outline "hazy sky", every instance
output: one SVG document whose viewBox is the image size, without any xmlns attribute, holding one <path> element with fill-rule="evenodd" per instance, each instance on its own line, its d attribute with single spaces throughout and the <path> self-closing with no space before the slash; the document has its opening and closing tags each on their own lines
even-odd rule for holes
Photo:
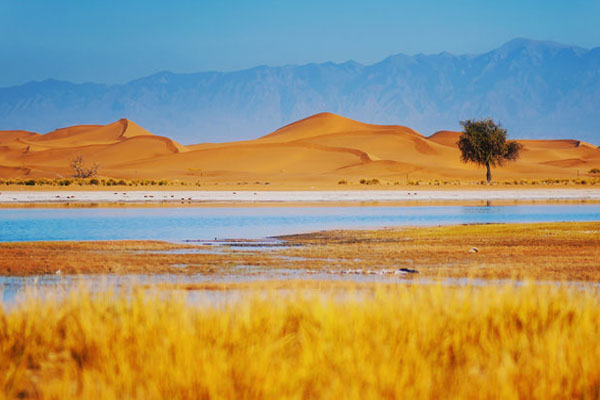
<svg viewBox="0 0 600 400">
<path fill-rule="evenodd" d="M 351 59 L 368 65 L 393 54 L 437 53 L 443 51 L 454 53 L 480 53 L 490 50 L 515 37 L 549 40 L 590 48 L 600 46 L 600 0 L 504 0 L 500 1 L 448 0 L 429 1 L 359 0 L 332 1 L 318 0 L 208 0 L 204 1 L 130 0 L 0 0 L 0 86 L 10 86 L 28 81 L 52 78 L 81 82 L 86 81 L 118 83 L 165 70 L 176 72 L 195 72 L 209 70 L 227 71 L 261 65 L 276 65 L 331 61 L 341 62 Z"/>
</svg>

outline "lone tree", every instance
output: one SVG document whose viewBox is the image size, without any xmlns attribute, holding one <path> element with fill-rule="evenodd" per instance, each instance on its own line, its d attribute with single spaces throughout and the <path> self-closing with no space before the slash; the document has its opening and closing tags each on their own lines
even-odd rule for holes
<svg viewBox="0 0 600 400">
<path fill-rule="evenodd" d="M 71 167 L 73 171 L 73 178 L 89 178 L 95 176 L 99 167 L 99 163 L 95 163 L 90 167 L 85 167 L 84 162 L 83 156 L 79 155 L 74 157 L 71 161 Z"/>
<path fill-rule="evenodd" d="M 505 161 L 514 161 L 519 157 L 519 153 L 523 146 L 515 141 L 506 142 L 507 131 L 497 124 L 490 118 L 482 120 L 468 120 L 459 122 L 463 127 L 463 131 L 457 144 L 461 152 L 461 161 L 465 162 L 472 162 L 486 167 L 487 171 L 486 177 L 488 183 L 492 181 L 491 174 L 491 167 L 502 166 Z"/>
</svg>

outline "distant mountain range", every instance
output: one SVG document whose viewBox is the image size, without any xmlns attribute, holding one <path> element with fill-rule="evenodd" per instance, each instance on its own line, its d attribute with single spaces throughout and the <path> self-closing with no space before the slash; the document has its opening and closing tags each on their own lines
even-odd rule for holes
<svg viewBox="0 0 600 400">
<path fill-rule="evenodd" d="M 406 125 L 426 135 L 442 129 L 459 129 L 458 120 L 490 116 L 505 125 L 511 138 L 572 138 L 600 144 L 600 46 L 591 50 L 549 42 L 515 39 L 492 51 L 478 55 L 453 55 L 448 53 L 410 56 L 399 54 L 372 65 L 362 65 L 356 62 L 295 65 L 276 67 L 261 66 L 236 72 L 208 72 L 185 74 L 163 72 L 123 84 L 111 85 L 90 83 L 78 84 L 63 81 L 49 80 L 0 89 L 0 130 L 17 129 L 45 132 L 64 126 L 80 124 L 105 124 L 121 118 L 133 119 L 154 133 L 171 137 L 182 143 L 217 142 L 256 138 L 303 117 L 325 111 L 370 123 Z"/>
</svg>

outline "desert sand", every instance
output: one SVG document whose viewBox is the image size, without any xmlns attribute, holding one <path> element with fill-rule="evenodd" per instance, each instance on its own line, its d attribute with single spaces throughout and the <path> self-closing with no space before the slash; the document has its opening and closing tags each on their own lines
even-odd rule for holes
<svg viewBox="0 0 600 400">
<path fill-rule="evenodd" d="M 304 188 L 326 184 L 335 185 L 341 180 L 355 183 L 362 179 L 378 178 L 381 182 L 404 184 L 421 179 L 433 179 L 470 181 L 483 179 L 484 171 L 475 165 L 461 163 L 456 143 L 460 132 L 441 131 L 427 137 L 407 127 L 375 125 L 360 122 L 329 113 L 321 113 L 291 124 L 255 140 L 227 143 L 209 143 L 184 146 L 169 138 L 154 135 L 133 122 L 125 119 L 106 125 L 85 125 L 63 128 L 44 134 L 22 131 L 0 131 L 0 178 L 59 178 L 72 176 L 70 161 L 76 156 L 81 155 L 87 164 L 99 163 L 98 176 L 127 179 L 164 179 L 203 183 L 236 184 L 251 184 L 255 182 L 283 183 Z M 575 140 L 521 140 L 524 147 L 520 160 L 493 170 L 493 179 L 502 180 L 577 178 L 590 175 L 588 170 L 600 167 L 600 149 L 594 145 Z"/>
</svg>

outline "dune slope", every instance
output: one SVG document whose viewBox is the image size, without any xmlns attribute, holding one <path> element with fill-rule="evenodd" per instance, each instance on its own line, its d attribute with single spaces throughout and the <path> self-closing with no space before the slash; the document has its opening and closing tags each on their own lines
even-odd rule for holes
<svg viewBox="0 0 600 400">
<path fill-rule="evenodd" d="M 99 163 L 99 175 L 118 178 L 178 179 L 182 180 L 238 183 L 253 180 L 301 184 L 377 178 L 381 180 L 404 183 L 415 179 L 480 180 L 484 176 L 480 167 L 462 163 L 457 145 L 460 132 L 440 131 L 427 137 L 405 126 L 367 124 L 329 113 L 321 113 L 290 124 L 258 139 L 240 142 L 203 144 L 184 146 L 166 137 L 155 136 L 130 120 L 123 119 L 107 125 L 83 125 L 63 128 L 44 134 L 22 131 L 0 131 L 0 177 L 59 177 L 71 175 L 70 162 L 76 156 L 81 155 L 87 163 Z M 519 160 L 494 170 L 494 179 L 527 179 L 566 178 L 586 175 L 591 168 L 600 168 L 600 149 L 591 144 L 575 140 L 520 140 L 524 147 Z"/>
</svg>

